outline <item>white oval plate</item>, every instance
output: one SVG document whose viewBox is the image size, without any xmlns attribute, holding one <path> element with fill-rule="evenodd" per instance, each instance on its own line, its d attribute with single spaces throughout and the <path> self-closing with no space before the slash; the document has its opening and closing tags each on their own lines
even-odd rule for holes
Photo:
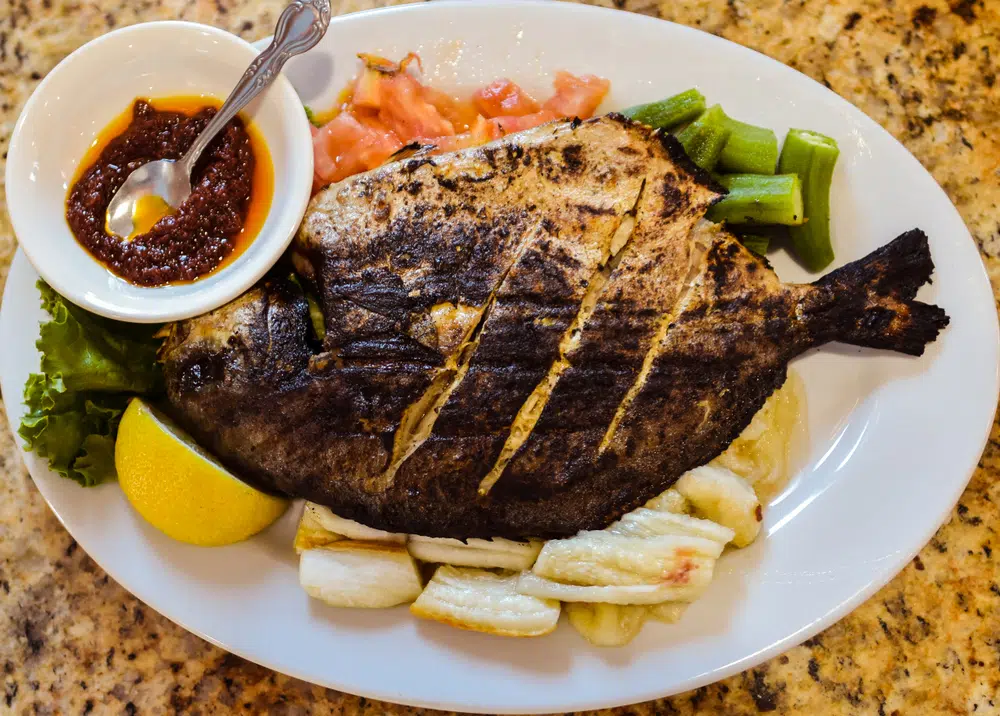
<svg viewBox="0 0 1000 716">
<path fill-rule="evenodd" d="M 253 661 L 318 684 L 383 700 L 448 709 L 485 712 L 566 711 L 638 702 L 703 685 L 762 662 L 832 624 L 887 582 L 930 538 L 960 495 L 981 453 L 993 416 L 998 390 L 998 325 L 992 294 L 972 238 L 943 192 L 908 152 L 866 116 L 812 80 L 762 55 L 702 32 L 636 15 L 560 3 L 432 3 L 346 16 L 333 22 L 323 44 L 288 69 L 306 104 L 326 108 L 356 70 L 355 53 L 369 50 L 395 58 L 410 50 L 420 51 L 428 77 L 438 87 L 458 89 L 508 75 L 545 97 L 554 69 L 598 73 L 612 80 L 608 109 L 656 99 L 695 86 L 737 118 L 783 131 L 792 126 L 814 129 L 836 137 L 842 150 L 833 193 L 835 245 L 839 263 L 858 258 L 914 226 L 928 232 L 938 272 L 920 297 L 945 307 L 953 322 L 921 359 L 843 347 L 819 349 L 795 363 L 806 383 L 810 440 L 805 467 L 766 511 L 765 536 L 750 548 L 724 556 L 710 590 L 675 626 L 650 624 L 629 647 L 593 649 L 565 625 L 548 638 L 517 640 L 475 634 L 416 620 L 403 608 L 385 611 L 337 610 L 309 600 L 299 587 L 291 544 L 297 509 L 259 537 L 228 548 L 198 548 L 175 543 L 140 521 L 114 484 L 87 490 L 57 477 L 29 453 L 26 462 L 40 490 L 77 541 L 110 575 L 156 610 L 208 640 Z M 0 323 L 0 376 L 11 423 L 17 426 L 23 408 L 15 401 L 29 372 L 36 369 L 37 302 L 32 269 L 19 253 L 8 278 Z M 778 254 L 773 261 L 784 280 L 808 279 L 791 261 Z"/>
</svg>

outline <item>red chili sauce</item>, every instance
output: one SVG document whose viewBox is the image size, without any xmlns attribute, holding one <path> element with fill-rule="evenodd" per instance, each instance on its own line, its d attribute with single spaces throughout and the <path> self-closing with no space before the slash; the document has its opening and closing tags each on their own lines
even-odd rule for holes
<svg viewBox="0 0 1000 716">
<path fill-rule="evenodd" d="M 142 287 L 193 281 L 229 263 L 253 240 L 266 218 L 272 194 L 272 172 L 270 158 L 260 135 L 238 118 L 232 120 L 204 151 L 192 174 L 192 193 L 176 210 L 161 217 L 146 230 L 125 240 L 110 233 L 106 226 L 106 211 L 114 195 L 132 171 L 151 160 L 180 159 L 217 111 L 218 104 L 207 98 L 177 98 L 170 100 L 136 100 L 129 111 L 110 124 L 81 163 L 81 169 L 67 196 L 66 218 L 70 228 L 81 245 L 119 277 Z M 138 229 L 141 223 L 138 216 L 133 219 Z"/>
</svg>

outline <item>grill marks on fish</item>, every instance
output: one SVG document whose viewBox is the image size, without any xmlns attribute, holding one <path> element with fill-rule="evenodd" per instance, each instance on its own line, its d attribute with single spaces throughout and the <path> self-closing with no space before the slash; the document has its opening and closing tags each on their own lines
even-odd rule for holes
<svg viewBox="0 0 1000 716">
<path fill-rule="evenodd" d="M 458 387 L 462 384 L 482 340 L 484 329 L 488 325 L 497 297 L 511 272 L 516 270 L 517 265 L 533 241 L 529 239 L 522 244 L 512 264 L 505 271 L 483 307 L 468 316 L 475 315 L 476 322 L 469 327 L 459 346 L 448 358 L 444 366 L 437 371 L 428 389 L 421 398 L 406 409 L 395 437 L 391 462 L 383 473 L 370 485 L 369 490 L 384 491 L 391 486 L 399 469 L 420 447 L 431 434 L 442 410 Z M 535 234 L 542 228 L 536 225 Z"/>
<path fill-rule="evenodd" d="M 622 219 L 611 236 L 606 250 L 587 283 L 584 292 L 579 299 L 578 309 L 572 321 L 562 333 L 556 348 L 556 355 L 543 378 L 527 396 L 521 404 L 510 423 L 506 437 L 488 472 L 479 483 L 478 494 L 484 497 L 501 476 L 511 459 L 531 433 L 562 374 L 569 366 L 567 356 L 578 343 L 581 331 L 592 313 L 612 274 L 626 253 L 635 230 L 636 211 L 642 199 L 646 184 L 643 180 L 630 211 Z"/>
<path fill-rule="evenodd" d="M 830 339 L 918 354 L 949 321 L 941 309 L 912 300 L 933 269 L 925 235 L 910 231 L 873 254 L 808 285 L 782 285 L 767 264 L 722 231 L 699 222 L 718 193 L 671 139 L 619 118 L 607 117 L 582 123 L 559 123 L 506 138 L 492 145 L 418 162 L 412 159 L 337 184 L 315 198 L 293 250 L 297 269 L 319 295 L 326 332 L 318 346 L 306 302 L 291 282 L 272 277 L 226 307 L 173 326 L 163 352 L 170 406 L 187 429 L 236 473 L 262 487 L 326 504 L 341 515 L 380 529 L 445 537 L 557 537 L 602 527 L 668 487 L 681 473 L 716 456 L 739 434 L 783 377 L 790 358 Z"/>
<path fill-rule="evenodd" d="M 526 241 L 525 248 L 500 286 L 467 371 L 459 375 L 431 429 L 419 435 L 419 449 L 408 452 L 397 479 L 406 485 L 415 482 L 442 462 L 441 452 L 453 451 L 456 442 L 463 442 L 463 452 L 476 455 L 475 465 L 467 468 L 463 480 L 484 479 L 495 460 L 501 459 L 510 436 L 519 434 L 525 402 L 538 401 L 537 391 L 560 358 L 566 335 L 579 325 L 580 305 L 593 306 L 593 300 L 587 297 L 602 285 L 612 249 L 622 247 L 619 229 L 638 203 L 644 182 L 641 176 L 622 176 L 610 192 L 598 193 L 586 203 L 569 205 L 571 220 L 558 225 L 548 220 Z M 593 167 L 594 157 L 584 153 L 582 145 L 572 144 L 559 154 L 574 175 Z M 543 174 L 553 175 L 552 160 L 536 161 Z"/>
<path fill-rule="evenodd" d="M 650 179 L 636 208 L 636 227 L 608 280 L 608 284 L 566 354 L 555 385 L 536 418 L 531 432 L 520 439 L 516 455 L 505 464 L 503 481 L 511 492 L 536 489 L 547 491 L 569 483 L 582 470 L 589 470 L 604 435 L 639 372 L 661 326 L 661 318 L 672 310 L 682 294 L 695 260 L 694 242 L 688 237 L 719 194 L 711 187 L 694 181 L 682 168 L 673 166 L 661 175 Z"/>
<path fill-rule="evenodd" d="M 686 309 L 689 300 L 696 290 L 698 280 L 701 276 L 706 255 L 709 248 L 711 237 L 718 233 L 718 227 L 707 222 L 702 222 L 692 233 L 691 250 L 689 262 L 689 271 L 682 291 L 679 295 L 674 307 L 660 316 L 657 320 L 653 336 L 637 376 L 617 408 L 614 417 L 605 432 L 598 449 L 598 456 L 604 453 L 615 434 L 627 410 L 645 383 L 649 375 L 667 337 L 668 331 L 673 327 L 675 319 Z"/>
</svg>

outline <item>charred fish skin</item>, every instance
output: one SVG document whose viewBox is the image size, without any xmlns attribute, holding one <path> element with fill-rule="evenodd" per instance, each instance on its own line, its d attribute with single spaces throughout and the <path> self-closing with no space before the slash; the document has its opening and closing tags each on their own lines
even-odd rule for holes
<svg viewBox="0 0 1000 716">
<path fill-rule="evenodd" d="M 604 526 L 666 488 L 685 471 L 716 456 L 741 432 L 784 377 L 788 361 L 815 345 L 835 340 L 918 355 L 948 322 L 943 310 L 913 300 L 934 269 L 924 234 L 910 231 L 881 249 L 809 285 L 782 285 L 768 265 L 717 227 L 705 228 L 696 207 L 682 219 L 640 209 L 665 192 L 644 194 L 664 176 L 697 207 L 711 202 L 716 188 L 674 156 L 665 170 L 636 171 L 635 157 L 669 154 L 672 141 L 618 118 L 602 118 L 584 123 L 562 123 L 411 167 L 404 161 L 347 181 L 316 201 L 296 248 L 298 269 L 320 294 L 328 336 L 322 346 L 312 337 L 307 304 L 293 283 L 271 278 L 224 308 L 174 326 L 163 353 L 170 405 L 181 423 L 232 470 L 264 487 L 326 505 L 339 514 L 379 529 L 441 537 L 558 537 Z M 596 176 L 567 172 L 598 138 L 615 151 L 601 186 L 631 188 L 601 195 L 625 207 L 637 176 L 646 188 L 635 208 L 631 240 L 611 269 L 590 313 L 579 310 L 584 261 L 569 249 L 586 245 L 580 210 L 567 208 L 566 191 L 595 183 Z M 476 232 L 480 255 L 459 270 L 427 236 L 428 254 L 403 256 L 378 229 L 396 217 L 415 217 L 409 226 L 448 242 L 458 201 L 468 221 L 464 232 Z M 508 393 L 522 396 L 537 377 L 566 362 L 523 446 L 487 490 L 480 489 L 498 444 L 510 431 L 510 414 L 524 410 Z M 398 436 L 404 423 L 413 435 L 429 425 L 425 440 L 401 461 L 392 480 L 380 480 L 399 455 Z M 366 231 L 348 235 L 338 213 L 345 201 L 348 215 L 368 222 Z M 534 204 L 524 224 L 495 222 L 499 211 L 512 216 Z M 409 193 L 407 182 L 415 173 L 433 191 Z M 628 213 L 616 208 L 606 221 L 628 223 Z M 579 322 L 572 345 L 562 345 L 568 326 Z M 611 336 L 623 331 L 639 334 L 613 344 Z M 498 195 L 514 205 L 493 207 Z M 612 206 L 590 196 L 589 206 Z"/>
</svg>

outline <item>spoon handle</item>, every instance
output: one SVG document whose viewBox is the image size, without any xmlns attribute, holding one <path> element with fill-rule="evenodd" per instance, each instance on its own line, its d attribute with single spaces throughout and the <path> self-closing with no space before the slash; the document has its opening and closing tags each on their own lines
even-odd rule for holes
<svg viewBox="0 0 1000 716">
<path fill-rule="evenodd" d="M 195 140 L 180 162 L 189 177 L 196 162 L 206 147 L 220 130 L 275 79 L 288 59 L 314 47 L 325 34 L 331 18 L 330 0 L 294 0 L 281 12 L 272 41 L 251 63 L 223 105 Z"/>
</svg>

